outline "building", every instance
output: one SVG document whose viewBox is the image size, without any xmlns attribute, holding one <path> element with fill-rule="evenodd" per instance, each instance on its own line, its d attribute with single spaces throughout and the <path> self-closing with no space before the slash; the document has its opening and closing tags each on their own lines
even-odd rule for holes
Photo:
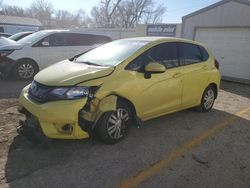
<svg viewBox="0 0 250 188">
<path fill-rule="evenodd" d="M 137 25 L 136 29 L 137 35 L 138 36 L 155 36 L 172 37 L 180 37 L 181 35 L 181 24 L 177 23 L 178 24 L 169 24 L 165 23 L 167 24 L 141 24 Z"/>
<path fill-rule="evenodd" d="M 72 30 L 87 32 L 88 33 L 107 35 L 111 37 L 114 40 L 125 38 L 135 37 L 152 36 L 156 36 L 175 37 L 180 37 L 181 35 L 181 24 L 139 24 L 134 28 L 98 28 L 94 27 L 86 28 L 76 28 Z"/>
<path fill-rule="evenodd" d="M 38 20 L 34 18 L 22 17 L 12 16 L 0 15 L 0 32 L 8 33 L 13 34 L 24 31 L 38 31 L 42 26 L 41 22 Z"/>
<path fill-rule="evenodd" d="M 187 15 L 182 18 L 182 37 L 189 39 L 196 40 L 208 46 L 211 50 L 217 59 L 220 63 L 220 68 L 223 78 L 233 80 L 250 83 L 250 1 L 246 0 L 222 0 L 222 1 Z"/>
</svg>

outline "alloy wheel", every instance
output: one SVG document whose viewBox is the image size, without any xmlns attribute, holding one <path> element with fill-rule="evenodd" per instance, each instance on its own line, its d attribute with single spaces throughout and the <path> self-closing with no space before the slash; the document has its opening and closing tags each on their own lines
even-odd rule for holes
<svg viewBox="0 0 250 188">
<path fill-rule="evenodd" d="M 120 108 L 119 108 L 111 114 L 108 120 L 107 125 L 107 130 L 110 137 L 114 139 L 118 139 L 122 137 L 123 137 L 126 124 L 129 119 L 129 114 L 126 109 Z"/>
<path fill-rule="evenodd" d="M 32 65 L 29 63 L 23 63 L 19 65 L 18 69 L 18 73 L 20 77 L 21 78 L 26 79 L 31 78 L 34 74 L 35 70 L 33 66 L 34 65 Z"/>
<path fill-rule="evenodd" d="M 210 109 L 212 106 L 214 102 L 215 97 L 214 92 L 212 89 L 211 89 L 207 90 L 207 91 L 204 98 L 204 106 L 206 109 Z"/>
</svg>

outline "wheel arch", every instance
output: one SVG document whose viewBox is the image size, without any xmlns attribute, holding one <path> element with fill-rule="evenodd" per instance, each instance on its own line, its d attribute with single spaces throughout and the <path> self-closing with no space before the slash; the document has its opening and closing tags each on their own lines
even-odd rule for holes
<svg viewBox="0 0 250 188">
<path fill-rule="evenodd" d="M 116 106 L 119 101 L 126 103 L 131 110 L 133 119 L 139 126 L 142 125 L 142 120 L 137 116 L 137 112 L 135 107 L 133 103 L 128 99 L 116 93 L 113 93 L 107 96 L 102 99 L 101 100 L 101 101 L 105 98 L 107 97 L 114 96 L 117 98 L 115 106 Z M 98 117 L 97 120 L 99 119 Z"/>
<path fill-rule="evenodd" d="M 122 101 L 126 103 L 126 105 L 127 103 L 130 109 L 131 109 L 132 113 L 133 120 L 137 125 L 138 126 L 140 127 L 143 123 L 143 121 L 137 116 L 137 112 L 135 107 L 133 103 L 128 99 L 124 97 L 117 95 L 115 96 L 117 96 L 117 100 L 119 100 L 116 102 Z"/>
<path fill-rule="evenodd" d="M 136 114 L 136 109 L 134 105 L 131 101 L 126 98 L 122 97 L 118 95 L 115 96 L 117 96 L 117 100 L 119 101 L 126 102 L 124 103 L 128 104 L 129 108 L 132 110 L 133 114 Z"/>
<path fill-rule="evenodd" d="M 38 64 L 34 59 L 26 57 L 22 58 L 16 60 L 16 64 L 17 64 L 23 61 L 29 61 L 34 63 L 37 67 L 37 68 L 39 72 L 40 68 Z"/>
<path fill-rule="evenodd" d="M 216 83 L 213 82 L 209 84 L 208 87 L 211 86 L 214 88 L 215 92 L 215 98 L 217 98 L 218 94 L 218 87 Z"/>
</svg>

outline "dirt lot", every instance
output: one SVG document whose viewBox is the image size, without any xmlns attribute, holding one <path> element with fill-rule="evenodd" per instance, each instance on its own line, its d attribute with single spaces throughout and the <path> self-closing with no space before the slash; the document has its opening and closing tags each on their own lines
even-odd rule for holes
<svg viewBox="0 0 250 188">
<path fill-rule="evenodd" d="M 0 182 L 0 187 L 26 188 L 31 187 L 127 187 L 135 186 L 142 187 L 218 187 L 237 188 L 250 187 L 250 108 L 250 86 L 226 82 L 223 82 L 218 98 L 212 111 L 204 114 L 190 109 L 149 121 L 140 129 L 133 128 L 125 141 L 115 145 L 105 145 L 93 139 L 67 141 L 61 140 L 53 142 L 50 149 L 43 149 L 29 143 L 15 132 L 19 119 L 23 117 L 16 110 L 18 93 L 23 86 L 27 84 L 22 82 L 0 81 Z"/>
</svg>

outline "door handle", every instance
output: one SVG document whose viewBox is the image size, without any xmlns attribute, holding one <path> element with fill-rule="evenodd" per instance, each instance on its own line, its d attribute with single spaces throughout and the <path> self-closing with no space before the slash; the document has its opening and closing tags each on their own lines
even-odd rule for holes
<svg viewBox="0 0 250 188">
<path fill-rule="evenodd" d="M 176 73 L 172 76 L 175 78 L 176 78 L 180 77 L 181 73 Z"/>
</svg>

